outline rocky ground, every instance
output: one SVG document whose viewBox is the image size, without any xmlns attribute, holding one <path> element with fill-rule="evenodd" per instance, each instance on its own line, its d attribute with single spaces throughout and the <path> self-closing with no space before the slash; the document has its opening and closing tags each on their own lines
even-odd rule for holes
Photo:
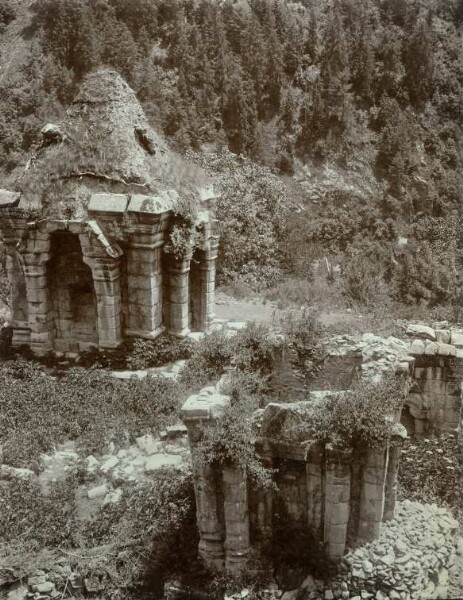
<svg viewBox="0 0 463 600">
<path fill-rule="evenodd" d="M 397 505 L 394 519 L 382 525 L 380 539 L 348 553 L 344 558 L 340 575 L 330 581 L 324 582 L 309 575 L 298 589 L 284 591 L 272 586 L 253 597 L 271 600 L 441 600 L 462 598 L 463 592 L 463 538 L 459 535 L 460 526 L 447 509 L 405 500 Z M 229 600 L 239 600 L 251 595 L 248 589 L 225 596 Z"/>
</svg>

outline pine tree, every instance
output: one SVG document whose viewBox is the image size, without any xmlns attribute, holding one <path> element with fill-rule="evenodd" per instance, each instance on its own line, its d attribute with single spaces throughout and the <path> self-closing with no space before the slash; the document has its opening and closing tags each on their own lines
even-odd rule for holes
<svg viewBox="0 0 463 600">
<path fill-rule="evenodd" d="M 418 17 L 409 36 L 407 36 L 403 54 L 403 61 L 405 68 L 405 85 L 412 103 L 416 106 L 421 106 L 432 96 L 433 62 L 433 36 L 429 21 L 429 16 L 422 12 Z"/>
</svg>

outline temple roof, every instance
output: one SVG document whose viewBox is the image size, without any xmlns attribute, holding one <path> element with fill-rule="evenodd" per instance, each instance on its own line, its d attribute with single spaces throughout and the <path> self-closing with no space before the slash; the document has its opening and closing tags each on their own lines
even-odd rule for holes
<svg viewBox="0 0 463 600">
<path fill-rule="evenodd" d="M 206 173 L 171 150 L 162 136 L 152 129 L 134 92 L 117 72 L 105 69 L 91 73 L 85 78 L 79 91 L 62 122 L 58 124 L 48 124 L 42 130 L 41 144 L 31 158 L 25 171 L 18 180 L 16 188 L 22 192 L 19 207 L 39 213 L 41 217 L 58 218 L 87 218 L 87 208 L 92 194 L 138 194 L 160 197 L 168 190 L 177 192 L 178 197 L 188 193 L 194 193 L 200 201 L 200 189 L 210 186 L 210 181 Z"/>
</svg>

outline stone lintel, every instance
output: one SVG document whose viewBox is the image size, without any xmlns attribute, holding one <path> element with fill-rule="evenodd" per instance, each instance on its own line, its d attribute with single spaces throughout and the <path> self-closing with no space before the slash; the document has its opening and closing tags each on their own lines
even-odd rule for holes
<svg viewBox="0 0 463 600">
<path fill-rule="evenodd" d="M 154 195 L 135 194 L 131 196 L 127 209 L 128 212 L 145 213 L 159 215 L 172 211 L 178 205 L 179 195 L 175 190 L 166 190 Z"/>
<path fill-rule="evenodd" d="M 96 194 L 92 194 L 88 207 L 88 212 L 120 213 L 124 213 L 127 209 L 129 202 L 128 196 L 124 194 L 104 193 L 98 193 Z"/>
<path fill-rule="evenodd" d="M 20 198 L 20 192 L 16 192 L 3 189 L 0 189 L 0 209 L 5 207 L 15 207 L 18 205 Z"/>
<path fill-rule="evenodd" d="M 183 405 L 181 411 L 181 417 L 185 422 L 197 420 L 206 420 L 220 417 L 224 412 L 226 408 L 230 405 L 230 397 L 219 393 L 215 387 L 211 386 L 202 389 L 200 392 L 189 397 Z"/>
</svg>

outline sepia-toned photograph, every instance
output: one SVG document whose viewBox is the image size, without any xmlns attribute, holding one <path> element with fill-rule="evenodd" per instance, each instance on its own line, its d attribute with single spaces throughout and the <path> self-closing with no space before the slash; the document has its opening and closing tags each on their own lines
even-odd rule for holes
<svg viewBox="0 0 463 600">
<path fill-rule="evenodd" d="M 0 600 L 463 600 L 463 445 L 461 440 L 463 360 L 463 144 L 463 2 L 459 0 L 0 0 Z"/>
</svg>

